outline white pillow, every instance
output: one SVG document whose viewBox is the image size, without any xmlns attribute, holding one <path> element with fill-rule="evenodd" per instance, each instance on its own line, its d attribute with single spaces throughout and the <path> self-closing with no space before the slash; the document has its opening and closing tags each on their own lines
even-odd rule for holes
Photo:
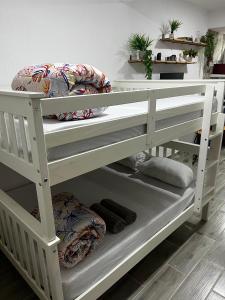
<svg viewBox="0 0 225 300">
<path fill-rule="evenodd" d="M 182 163 L 172 160 L 172 159 L 156 157 L 152 157 L 149 161 L 147 161 L 140 165 L 138 169 L 145 175 L 158 179 L 164 182 L 180 188 L 186 188 L 192 183 L 193 179 L 193 173 L 192 169 Z"/>
<path fill-rule="evenodd" d="M 119 161 L 116 162 L 119 164 L 125 166 L 135 171 L 137 171 L 138 167 L 144 162 L 150 159 L 151 157 L 151 156 L 148 152 L 144 151 L 128 157 Z"/>
</svg>

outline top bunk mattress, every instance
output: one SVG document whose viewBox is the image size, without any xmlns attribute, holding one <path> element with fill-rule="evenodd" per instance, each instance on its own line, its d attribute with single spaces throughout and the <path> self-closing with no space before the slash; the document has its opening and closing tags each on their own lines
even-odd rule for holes
<svg viewBox="0 0 225 300">
<path fill-rule="evenodd" d="M 124 228 L 126 229 L 118 234 L 113 234 L 107 233 L 99 247 L 87 258 L 72 269 L 61 268 L 62 280 L 65 300 L 71 300 L 82 293 L 93 284 L 100 280 L 116 266 L 122 262 L 129 255 L 180 214 L 193 203 L 194 191 L 194 185 L 183 190 L 146 176 L 130 173 L 127 168 L 114 164 L 113 167 L 105 167 L 80 176 L 76 178 L 53 187 L 53 194 L 66 191 L 74 193 L 82 203 L 88 206 L 97 202 L 104 198 L 109 198 L 129 208 L 137 213 L 137 217 L 136 222 Z M 35 201 L 30 200 L 36 198 L 35 187 L 30 185 L 10 192 L 10 195 L 19 202 L 24 207 L 30 211 L 36 206 Z"/>
<path fill-rule="evenodd" d="M 66 144 L 48 149 L 48 160 L 53 161 L 77 154 L 124 140 L 146 133 L 146 125 L 140 125 L 131 128 L 83 140 Z M 86 119 L 88 120 L 72 121 L 63 122 L 53 119 L 44 119 L 44 132 L 47 133 L 89 125 L 102 123 L 113 120 L 122 119 L 122 118 L 147 114 L 148 110 L 148 101 L 135 103 L 108 107 L 108 108 L 103 115 L 96 118 Z M 157 101 L 157 112 L 160 112 L 179 107 L 184 107 L 191 104 L 200 103 L 203 101 L 204 97 L 197 95 L 176 97 L 165 99 L 161 99 Z M 202 113 L 201 109 L 196 111 L 187 113 L 174 117 L 167 117 L 157 121 L 156 126 L 157 130 L 191 120 L 200 117 Z M 217 102 L 215 99 L 213 111 L 216 111 Z"/>
</svg>

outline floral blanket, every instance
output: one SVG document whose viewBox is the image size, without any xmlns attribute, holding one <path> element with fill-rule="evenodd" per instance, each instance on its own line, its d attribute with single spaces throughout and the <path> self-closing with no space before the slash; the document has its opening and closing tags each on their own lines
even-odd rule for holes
<svg viewBox="0 0 225 300">
<path fill-rule="evenodd" d="M 59 261 L 61 265 L 67 268 L 71 268 L 75 266 L 93 251 L 102 240 L 106 231 L 105 221 L 94 212 L 84 206 L 70 193 L 61 193 L 53 196 L 53 209 L 55 222 L 56 234 L 61 240 L 58 246 Z M 39 212 L 36 208 L 31 214 L 40 220 Z"/>
<path fill-rule="evenodd" d="M 12 82 L 12 89 L 25 91 L 42 92 L 48 97 L 56 97 L 72 95 L 80 95 L 89 94 L 106 93 L 111 92 L 111 86 L 110 82 L 105 74 L 93 66 L 85 64 L 44 64 L 40 65 L 28 66 L 19 71 Z M 60 120 L 78 120 L 85 119 L 101 115 L 104 112 L 105 108 L 93 108 L 95 109 L 90 109 L 73 112 L 60 113 L 53 115 Z"/>
</svg>

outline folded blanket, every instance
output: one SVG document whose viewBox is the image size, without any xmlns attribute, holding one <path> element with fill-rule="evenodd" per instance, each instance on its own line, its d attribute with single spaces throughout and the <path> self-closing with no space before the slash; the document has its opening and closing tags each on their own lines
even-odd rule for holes
<svg viewBox="0 0 225 300">
<path fill-rule="evenodd" d="M 81 261 L 94 250 L 103 238 L 106 230 L 106 225 L 102 218 L 100 217 L 94 212 L 84 206 L 75 199 L 74 195 L 70 193 L 60 193 L 53 197 L 53 210 L 55 222 L 56 234 L 60 239 L 60 242 L 58 246 L 59 261 L 61 265 L 67 268 L 72 268 Z M 31 212 L 36 218 L 40 218 L 38 210 Z"/>
<path fill-rule="evenodd" d="M 121 217 L 125 222 L 127 225 L 131 224 L 135 222 L 137 216 L 135 212 L 119 204 L 112 200 L 108 199 L 104 199 L 101 201 L 101 205 L 105 207 L 113 212 L 117 215 Z"/>
<path fill-rule="evenodd" d="M 109 81 L 105 74 L 93 66 L 85 64 L 61 64 L 49 64 L 37 65 L 26 67 L 19 71 L 13 80 L 12 85 L 12 90 L 18 90 L 38 92 L 43 92 L 48 97 L 55 97 L 73 95 L 93 94 L 100 93 L 107 93 L 111 91 L 111 86 Z M 54 115 L 60 120 L 76 120 L 85 119 L 98 116 L 104 112 L 105 108 L 93 108 L 95 109 L 82 110 L 74 112 L 61 113 Z"/>
<path fill-rule="evenodd" d="M 125 227 L 125 223 L 124 220 L 114 213 L 100 204 L 98 203 L 94 203 L 90 208 L 103 218 L 106 224 L 106 226 L 107 230 L 111 233 L 118 233 L 122 231 Z"/>
</svg>

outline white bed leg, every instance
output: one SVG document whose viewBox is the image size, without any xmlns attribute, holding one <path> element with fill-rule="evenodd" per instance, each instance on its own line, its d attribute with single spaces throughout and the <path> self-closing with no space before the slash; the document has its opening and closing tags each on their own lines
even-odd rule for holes
<svg viewBox="0 0 225 300">
<path fill-rule="evenodd" d="M 202 212 L 201 220 L 204 221 L 208 221 L 209 217 L 209 203 L 208 203 L 203 207 Z"/>
<path fill-rule="evenodd" d="M 202 126 L 202 131 L 200 147 L 199 153 L 199 157 L 197 173 L 196 185 L 195 204 L 195 212 L 197 215 L 201 215 L 202 211 L 202 203 L 203 193 L 204 183 L 206 164 L 208 150 L 208 146 L 210 130 L 211 119 L 213 98 L 214 96 L 214 90 L 215 90 L 213 85 L 208 85 L 206 89 L 206 99 L 204 103 L 203 119 Z"/>
</svg>

